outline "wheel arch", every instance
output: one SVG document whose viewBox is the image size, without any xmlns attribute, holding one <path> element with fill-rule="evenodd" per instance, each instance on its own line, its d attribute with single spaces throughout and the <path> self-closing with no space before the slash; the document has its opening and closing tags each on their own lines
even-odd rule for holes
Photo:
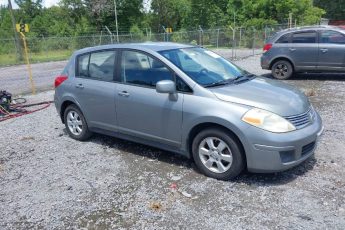
<svg viewBox="0 0 345 230">
<path fill-rule="evenodd" d="M 240 148 L 243 154 L 244 159 L 245 161 L 245 165 L 247 165 L 247 158 L 243 140 L 239 134 L 235 132 L 230 128 L 218 123 L 212 122 L 204 122 L 197 124 L 189 131 L 186 144 L 187 144 L 187 150 L 189 154 L 189 156 L 193 161 L 192 147 L 194 139 L 198 133 L 199 133 L 203 130 L 211 128 L 217 128 L 222 130 L 227 133 L 234 138 L 236 142 L 238 142 Z"/>
<path fill-rule="evenodd" d="M 284 57 L 278 57 L 272 60 L 269 66 L 269 69 L 272 70 L 273 65 L 278 61 L 285 60 L 283 61 L 288 61 L 291 65 L 293 69 L 294 72 L 295 70 L 295 65 L 294 63 L 290 58 L 286 57 L 282 56 Z"/>
<path fill-rule="evenodd" d="M 80 103 L 78 103 L 72 98 L 67 98 L 62 102 L 64 103 L 61 103 L 59 115 L 60 115 L 60 120 L 61 118 L 62 123 L 64 123 L 64 115 L 65 111 L 68 106 L 73 105 L 77 106 L 80 111 L 84 114 L 79 104 Z"/>
</svg>

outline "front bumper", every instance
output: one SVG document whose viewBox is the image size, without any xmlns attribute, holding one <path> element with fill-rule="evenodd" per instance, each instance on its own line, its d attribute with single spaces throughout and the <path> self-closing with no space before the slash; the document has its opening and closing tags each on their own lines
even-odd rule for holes
<svg viewBox="0 0 345 230">
<path fill-rule="evenodd" d="M 323 130 L 322 122 L 320 116 L 316 113 L 314 122 L 308 126 L 292 132 L 280 134 L 267 132 L 254 127 L 247 130 L 250 142 L 245 148 L 246 153 L 248 170 L 252 172 L 261 172 L 265 173 L 270 172 L 276 172 L 283 171 L 298 165 L 313 155 L 318 143 L 319 138 L 322 134 Z"/>
</svg>

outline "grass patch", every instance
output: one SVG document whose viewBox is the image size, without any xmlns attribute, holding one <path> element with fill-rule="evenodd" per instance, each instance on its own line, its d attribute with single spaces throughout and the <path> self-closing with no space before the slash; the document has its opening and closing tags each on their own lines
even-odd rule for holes
<svg viewBox="0 0 345 230">
<path fill-rule="evenodd" d="M 65 60 L 69 58 L 73 52 L 74 51 L 68 50 L 54 50 L 56 51 L 51 51 L 35 53 L 29 53 L 30 63 L 38 63 L 43 62 L 56 61 Z M 5 66 L 21 64 L 25 64 L 25 61 L 18 61 L 16 60 L 16 56 L 13 52 L 13 54 L 0 54 L 0 66 Z"/>
</svg>

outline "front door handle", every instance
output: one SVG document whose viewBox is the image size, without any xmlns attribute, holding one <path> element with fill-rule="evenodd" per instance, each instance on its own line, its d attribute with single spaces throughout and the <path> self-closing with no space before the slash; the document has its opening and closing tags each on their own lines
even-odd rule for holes
<svg viewBox="0 0 345 230">
<path fill-rule="evenodd" d="M 292 52 L 297 51 L 295 50 L 297 49 L 293 48 L 288 49 Z"/>
<path fill-rule="evenodd" d="M 326 48 L 322 48 L 320 49 L 322 53 L 324 53 L 328 52 L 328 49 Z"/>
<path fill-rule="evenodd" d="M 74 87 L 81 89 L 85 88 L 84 87 L 83 84 L 80 83 L 78 84 Z"/>
<path fill-rule="evenodd" d="M 118 93 L 119 96 L 128 97 L 130 94 L 126 91 L 122 91 Z"/>
</svg>

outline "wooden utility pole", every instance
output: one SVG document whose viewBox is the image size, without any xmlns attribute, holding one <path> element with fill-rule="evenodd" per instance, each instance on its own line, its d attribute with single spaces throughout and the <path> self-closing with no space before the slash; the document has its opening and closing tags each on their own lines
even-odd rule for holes
<svg viewBox="0 0 345 230">
<path fill-rule="evenodd" d="M 8 0 L 8 7 L 10 12 L 11 22 L 12 20 L 12 25 L 14 33 L 15 42 L 16 50 L 16 56 L 18 61 L 22 61 L 23 59 L 21 45 L 19 39 L 18 34 L 16 30 L 16 22 L 14 17 L 12 5 L 11 0 Z"/>
</svg>

